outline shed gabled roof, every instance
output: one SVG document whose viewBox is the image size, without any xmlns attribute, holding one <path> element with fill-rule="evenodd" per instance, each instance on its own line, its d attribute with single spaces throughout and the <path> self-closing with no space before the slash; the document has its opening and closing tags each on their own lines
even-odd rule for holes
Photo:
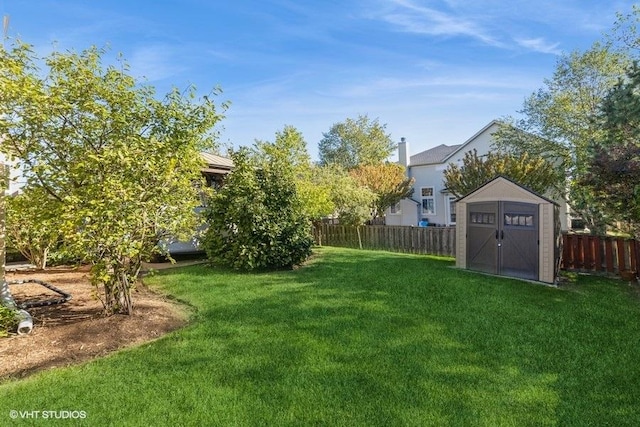
<svg viewBox="0 0 640 427">
<path fill-rule="evenodd" d="M 507 193 L 506 188 L 517 189 L 519 193 L 526 197 L 531 197 L 538 198 L 540 202 L 553 203 L 551 204 L 559 205 L 556 202 L 546 197 L 535 192 L 503 175 L 499 175 L 494 178 L 481 185 L 481 186 L 455 201 L 458 202 L 467 199 L 482 197 L 482 193 L 490 191 L 492 196 L 488 198 L 496 199 L 496 194 L 498 198 Z"/>
</svg>

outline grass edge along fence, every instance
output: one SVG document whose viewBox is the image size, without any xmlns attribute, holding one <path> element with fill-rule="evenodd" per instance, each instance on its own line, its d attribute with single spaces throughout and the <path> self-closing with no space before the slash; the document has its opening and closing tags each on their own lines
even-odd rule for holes
<svg viewBox="0 0 640 427">
<path fill-rule="evenodd" d="M 620 276 L 627 280 L 637 277 L 640 270 L 640 242 L 630 238 L 563 233 L 562 270 L 592 272 Z"/>
<path fill-rule="evenodd" d="M 316 244 L 322 246 L 331 246 L 379 250 L 386 250 L 396 252 L 455 257 L 455 250 L 456 242 L 455 227 L 422 227 L 377 225 L 365 226 L 351 226 L 323 224 L 314 227 L 314 239 Z"/>
<path fill-rule="evenodd" d="M 314 228 L 314 241 L 318 245 L 381 250 L 386 250 L 395 252 L 456 257 L 456 227 L 422 227 L 377 225 L 356 227 L 352 226 L 322 224 Z M 640 242 L 632 239 L 617 237 L 566 233 L 562 234 L 562 249 L 561 270 L 621 276 L 627 281 L 636 278 L 640 272 Z"/>
</svg>

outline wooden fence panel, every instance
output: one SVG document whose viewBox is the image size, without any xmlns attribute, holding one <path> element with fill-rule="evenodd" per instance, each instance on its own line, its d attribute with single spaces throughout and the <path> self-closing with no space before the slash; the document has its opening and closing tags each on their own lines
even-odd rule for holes
<svg viewBox="0 0 640 427">
<path fill-rule="evenodd" d="M 377 225 L 354 227 L 325 224 L 321 224 L 314 228 L 315 243 L 320 245 L 359 248 L 362 242 L 362 248 L 421 254 L 427 254 L 445 256 L 455 256 L 455 227 L 418 227 L 396 226 L 383 226 Z M 361 234 L 358 240 L 358 230 Z"/>
<path fill-rule="evenodd" d="M 630 256 L 631 270 L 636 272 L 636 273 L 640 272 L 640 242 L 636 241 L 634 241 L 630 246 Z"/>
<path fill-rule="evenodd" d="M 614 272 L 614 251 L 612 241 L 611 239 L 605 239 L 605 256 L 606 270 L 609 274 Z"/>
<path fill-rule="evenodd" d="M 627 270 L 626 266 L 627 268 L 625 253 L 625 242 L 622 240 L 618 240 L 616 241 L 617 263 L 617 268 L 618 272 Z"/>
<path fill-rule="evenodd" d="M 316 243 L 320 245 L 359 248 L 361 243 L 362 248 L 400 252 L 446 256 L 455 256 L 456 242 L 456 227 L 415 227 L 374 225 L 370 226 L 352 227 L 339 225 L 321 224 L 313 230 Z M 631 273 L 637 275 L 640 270 L 640 242 L 630 239 L 564 233 L 563 238 L 562 260 L 561 268 L 567 270 L 590 271 L 618 275 Z"/>
<path fill-rule="evenodd" d="M 592 236 L 574 234 L 563 234 L 562 269 L 571 270 L 602 272 L 617 275 L 627 274 L 631 273 L 637 275 L 640 270 L 640 244 L 637 240 L 621 238 Z"/>
</svg>

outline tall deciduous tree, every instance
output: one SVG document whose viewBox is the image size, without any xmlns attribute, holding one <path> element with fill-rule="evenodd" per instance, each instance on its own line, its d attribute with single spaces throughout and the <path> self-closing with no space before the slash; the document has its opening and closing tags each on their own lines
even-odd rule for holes
<svg viewBox="0 0 640 427">
<path fill-rule="evenodd" d="M 372 218 L 371 206 L 376 199 L 376 195 L 369 189 L 361 185 L 350 175 L 343 169 L 336 165 L 329 165 L 315 169 L 314 179 L 321 185 L 329 189 L 329 196 L 334 207 L 333 214 L 337 215 L 340 224 L 347 225 L 361 225 Z"/>
<path fill-rule="evenodd" d="M 276 158 L 291 168 L 296 188 L 305 214 L 313 223 L 334 212 L 334 206 L 330 196 L 330 187 L 321 181 L 316 179 L 318 167 L 312 163 L 307 149 L 307 145 L 301 132 L 292 126 L 285 126 L 282 131 L 276 132 L 274 142 L 256 141 L 253 151 L 260 158 Z"/>
<path fill-rule="evenodd" d="M 386 125 L 380 124 L 378 119 L 372 120 L 366 115 L 361 115 L 356 119 L 347 119 L 343 122 L 334 124 L 328 132 L 323 134 L 323 138 L 319 144 L 320 165 L 336 164 L 347 170 L 352 169 L 360 165 L 375 164 L 385 161 L 395 149 L 395 145 L 391 139 L 390 135 L 386 133 Z"/>
<path fill-rule="evenodd" d="M 636 63 L 629 72 L 626 80 L 619 83 L 610 93 L 602 104 L 596 123 L 601 130 L 598 138 L 593 140 L 590 152 L 591 156 L 588 171 L 581 183 L 593 191 L 599 204 L 601 204 L 611 222 L 621 221 L 627 224 L 636 238 L 640 238 L 640 69 Z"/>
<path fill-rule="evenodd" d="M 194 184 L 200 179 L 201 160 L 199 151 L 214 147 L 212 128 L 221 118 L 209 96 L 196 101 L 194 89 L 184 94 L 174 89 L 159 101 L 152 87 L 138 82 L 126 72 L 127 67 L 103 66 L 101 62 L 104 51 L 93 47 L 81 52 L 54 53 L 44 59 L 45 70 L 37 68 L 41 61 L 27 44 L 16 42 L 10 50 L 0 50 L 0 133 L 3 137 L 2 151 L 18 160 L 25 171 L 28 188 L 36 188 L 47 193 L 50 199 L 60 204 L 61 231 L 70 249 L 92 265 L 92 282 L 104 290 L 103 302 L 107 312 L 131 313 L 133 306 L 131 295 L 142 261 L 157 251 L 157 241 L 164 238 L 185 236 L 195 230 L 196 219 L 193 208 L 199 204 L 198 190 Z"/>
<path fill-rule="evenodd" d="M 521 111 L 523 118 L 517 121 L 512 119 L 494 135 L 498 149 L 519 155 L 526 152 L 533 157 L 542 157 L 554 164 L 557 170 L 565 176 L 564 181 L 572 208 L 590 223 L 593 232 L 603 231 L 604 223 L 602 215 L 593 202 L 593 195 L 583 187 L 574 185 L 586 171 L 587 148 L 589 141 L 600 132 L 592 123 L 591 118 L 597 112 L 598 106 L 625 71 L 629 63 L 629 55 L 624 52 L 611 49 L 606 45 L 596 42 L 591 48 L 583 52 L 576 51 L 562 55 L 558 61 L 552 78 L 544 80 L 544 86 L 527 98 Z"/>
<path fill-rule="evenodd" d="M 371 206 L 371 210 L 373 218 L 382 216 L 387 208 L 395 204 L 404 198 L 412 196 L 414 179 L 408 178 L 405 174 L 405 167 L 399 164 L 387 163 L 379 163 L 381 164 L 362 165 L 350 171 L 350 175 L 355 179 L 357 183 L 373 192 L 376 196 L 374 201 Z"/>
<path fill-rule="evenodd" d="M 630 54 L 635 60 L 639 59 L 638 56 L 640 45 L 640 30 L 637 28 L 640 23 L 640 5 L 634 3 L 630 12 L 626 13 L 618 12 L 616 21 L 611 32 L 607 34 L 607 43 L 611 48 L 616 49 L 626 54 Z"/>
<path fill-rule="evenodd" d="M 451 163 L 444 172 L 445 186 L 449 192 L 457 197 L 462 197 L 499 175 L 504 176 L 523 186 L 540 194 L 544 194 L 554 186 L 557 181 L 557 173 L 551 164 L 540 157 L 534 158 L 525 153 L 520 156 L 506 153 L 499 153 L 493 152 L 481 157 L 477 155 L 477 150 L 465 152 L 461 166 Z"/>
</svg>

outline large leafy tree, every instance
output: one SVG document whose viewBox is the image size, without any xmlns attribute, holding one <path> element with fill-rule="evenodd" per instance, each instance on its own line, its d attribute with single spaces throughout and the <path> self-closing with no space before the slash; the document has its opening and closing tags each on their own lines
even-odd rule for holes
<svg viewBox="0 0 640 427">
<path fill-rule="evenodd" d="M 329 194 L 330 190 L 329 186 L 319 180 L 315 179 L 318 167 L 313 164 L 307 149 L 307 145 L 301 132 L 292 126 L 286 126 L 276 133 L 274 142 L 257 141 L 253 150 L 256 155 L 261 158 L 275 158 L 292 168 L 294 182 L 305 214 L 312 222 L 317 222 L 322 218 L 332 213 L 334 209 L 334 205 Z"/>
<path fill-rule="evenodd" d="M 630 12 L 626 13 L 619 12 L 615 23 L 611 32 L 606 37 L 608 46 L 630 55 L 637 60 L 640 46 L 640 31 L 638 27 L 640 23 L 640 5 L 633 4 Z"/>
<path fill-rule="evenodd" d="M 9 49 L 0 51 L 0 133 L 3 137 L 2 151 L 20 162 L 26 175 L 27 187 L 46 194 L 41 203 L 42 209 L 60 208 L 61 232 L 70 250 L 92 265 L 92 282 L 104 290 L 102 299 L 107 312 L 131 313 L 133 306 L 131 295 L 142 261 L 158 251 L 157 242 L 161 239 L 184 236 L 195 229 L 194 207 L 199 204 L 198 187 L 201 166 L 200 151 L 212 147 L 214 142 L 213 125 L 222 118 L 209 96 L 196 101 L 194 89 L 183 94 L 174 89 L 161 100 L 157 99 L 153 87 L 139 83 L 127 73 L 126 62 L 119 67 L 101 65 L 104 51 L 93 47 L 81 52 L 54 53 L 43 59 L 37 57 L 29 45 L 17 42 Z"/>
<path fill-rule="evenodd" d="M 333 206 L 332 214 L 337 216 L 340 224 L 347 225 L 361 225 L 372 218 L 372 206 L 376 200 L 376 194 L 368 188 L 359 184 L 357 180 L 341 167 L 336 165 L 328 165 L 314 169 L 314 181 L 325 188 L 329 189 L 329 198 Z"/>
<path fill-rule="evenodd" d="M 383 215 L 385 210 L 389 207 L 395 204 L 404 198 L 409 197 L 413 194 L 413 179 L 406 176 L 404 166 L 398 164 L 386 163 L 361 165 L 350 171 L 350 175 L 355 179 L 358 184 L 368 189 L 374 193 L 376 197 L 371 206 L 371 215 L 375 218 Z"/>
<path fill-rule="evenodd" d="M 319 144 L 320 165 L 336 164 L 347 170 L 352 169 L 360 165 L 377 164 L 386 160 L 396 147 L 391 138 L 386 132 L 386 125 L 379 123 L 378 119 L 372 120 L 366 115 L 361 115 L 356 119 L 347 118 L 344 122 L 335 123 L 328 132 L 323 134 L 323 137 Z"/>
<path fill-rule="evenodd" d="M 553 166 L 541 157 L 534 158 L 526 153 L 519 156 L 513 154 L 492 152 L 484 156 L 478 156 L 477 150 L 466 152 L 462 160 L 462 165 L 450 164 L 444 172 L 445 186 L 451 194 L 457 197 L 462 197 L 494 178 L 500 175 L 504 176 L 523 186 L 540 194 L 544 194 L 551 190 L 557 182 L 557 173 Z"/>
<path fill-rule="evenodd" d="M 591 146 L 588 172 L 584 177 L 581 184 L 592 190 L 611 222 L 624 222 L 630 229 L 636 238 L 640 238 L 640 69 L 636 63 L 628 73 L 626 80 L 622 81 L 611 91 L 602 104 L 596 122 L 601 131 L 592 142 Z"/>
<path fill-rule="evenodd" d="M 595 43 L 591 48 L 583 52 L 577 51 L 562 55 L 559 59 L 552 77 L 544 80 L 544 86 L 527 98 L 521 111 L 522 118 L 518 120 L 508 119 L 506 125 L 494 135 L 498 149 L 520 155 L 526 152 L 533 157 L 542 157 L 550 161 L 565 178 L 558 183 L 566 186 L 571 207 L 588 222 L 593 232 L 601 232 L 606 224 L 591 191 L 575 184 L 586 171 L 588 142 L 600 131 L 592 124 L 591 117 L 596 113 L 600 103 L 622 75 L 629 63 L 629 56 L 626 52 L 612 49 L 607 44 Z"/>
<path fill-rule="evenodd" d="M 234 164 L 234 169 L 227 178 L 224 187 L 211 197 L 206 213 L 209 226 L 204 239 L 204 245 L 209 257 L 214 264 L 245 270 L 279 268 L 289 268 L 301 263 L 310 255 L 312 246 L 311 225 L 298 194 L 295 183 L 293 166 L 277 151 L 269 155 L 259 156 L 245 148 L 231 154 Z"/>
</svg>

